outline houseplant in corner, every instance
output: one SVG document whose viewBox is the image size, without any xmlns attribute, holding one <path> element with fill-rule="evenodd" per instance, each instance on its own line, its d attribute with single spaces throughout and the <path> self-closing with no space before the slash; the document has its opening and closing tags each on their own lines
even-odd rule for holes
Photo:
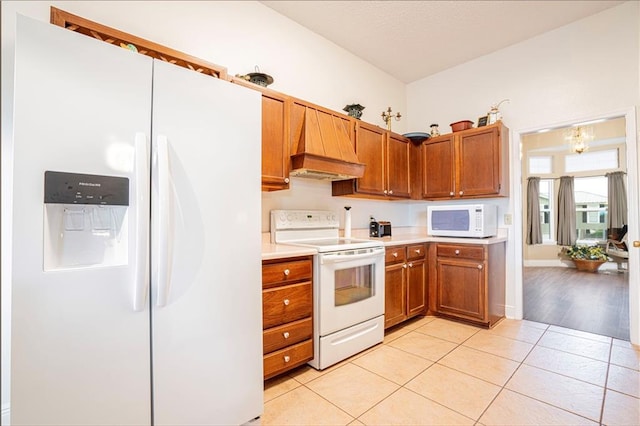
<svg viewBox="0 0 640 426">
<path fill-rule="evenodd" d="M 608 261 L 608 258 L 603 247 L 598 246 L 580 245 L 573 245 L 568 249 L 566 253 L 575 264 L 577 269 L 580 270 L 592 272 L 596 272 L 602 264 Z"/>
</svg>

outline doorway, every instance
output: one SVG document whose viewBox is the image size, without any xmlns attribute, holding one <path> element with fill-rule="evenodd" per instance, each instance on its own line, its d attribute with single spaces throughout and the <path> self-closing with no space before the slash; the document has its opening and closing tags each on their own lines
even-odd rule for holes
<svg viewBox="0 0 640 426">
<path fill-rule="evenodd" d="M 610 121 L 617 118 L 623 121 L 625 138 L 622 143 L 624 150 L 620 159 L 622 166 L 627 169 L 627 187 L 630 242 L 638 235 L 638 212 L 639 208 L 637 192 L 639 187 L 638 176 L 638 154 L 636 140 L 635 108 L 628 110 L 556 124 L 552 128 L 557 129 L 569 128 L 581 121 L 583 125 L 592 124 L 597 120 Z M 533 270 L 527 268 L 543 268 L 563 266 L 561 259 L 557 258 L 559 248 L 554 244 L 541 245 L 538 252 L 550 251 L 554 253 L 549 257 L 530 255 L 525 238 L 525 218 L 514 216 L 516 233 L 514 240 L 516 247 L 516 258 L 521 253 L 522 262 L 515 266 L 516 279 L 514 292 L 515 298 L 515 312 L 521 314 L 525 319 L 528 315 L 524 312 L 525 302 L 525 279 Z M 631 253 L 629 261 L 628 272 L 623 273 L 625 282 L 623 286 L 627 293 L 628 303 L 625 298 L 621 303 L 627 305 L 629 310 L 625 322 L 629 324 L 629 339 L 636 344 L 640 343 L 639 305 L 637 296 L 640 291 L 637 276 L 638 272 L 637 253 Z M 541 134 L 542 125 L 536 128 L 515 133 L 514 138 L 520 149 L 513 153 L 512 163 L 514 172 L 521 171 L 523 178 L 528 173 L 527 154 L 527 135 Z M 515 182 L 514 201 L 517 211 L 526 201 L 526 177 L 522 183 Z M 607 149 L 604 145 L 613 143 L 611 141 L 594 140 L 591 148 L 592 152 Z M 600 278 L 607 279 L 618 272 L 604 270 Z M 599 213 L 584 211 L 585 216 L 591 216 L 592 223 L 597 217 Z M 556 150 L 567 152 L 566 142 L 560 142 Z M 587 318 L 591 315 L 588 309 L 590 303 L 586 303 L 584 317 Z M 563 298 L 551 297 L 551 301 L 558 300 L 559 309 L 562 309 L 560 302 Z M 574 323 L 568 323 L 569 328 L 578 328 Z M 544 230 L 550 235 L 554 235 L 552 230 Z M 588 176 L 588 172 L 583 172 L 582 176 Z M 570 268 L 557 268 L 561 271 Z M 573 269 L 565 272 L 577 272 Z M 569 174 L 578 176 L 577 172 Z M 615 281 L 621 280 L 616 276 Z M 566 278 L 560 280 L 565 282 Z M 616 265 L 612 264 L 615 270 Z"/>
</svg>

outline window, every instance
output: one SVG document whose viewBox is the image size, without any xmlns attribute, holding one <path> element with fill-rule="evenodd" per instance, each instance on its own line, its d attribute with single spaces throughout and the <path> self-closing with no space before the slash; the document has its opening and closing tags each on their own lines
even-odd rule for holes
<svg viewBox="0 0 640 426">
<path fill-rule="evenodd" d="M 552 156 L 530 156 L 529 159 L 529 175 L 535 175 L 548 174 L 552 173 Z"/>
<path fill-rule="evenodd" d="M 611 149 L 607 150 L 589 152 L 578 154 L 565 155 L 565 172 L 568 173 L 586 171 L 618 169 L 619 165 L 618 156 L 618 149 Z"/>
<path fill-rule="evenodd" d="M 552 221 L 552 207 L 554 190 L 553 192 L 553 179 L 541 179 L 539 186 L 540 217 L 543 242 L 551 242 L 555 240 L 555 234 Z"/>
<path fill-rule="evenodd" d="M 607 179 L 604 175 L 599 177 L 577 178 L 574 179 L 574 194 L 576 206 L 576 224 L 578 239 L 578 243 L 592 243 L 598 241 L 606 240 L 606 235 L 608 204 L 608 192 Z"/>
</svg>

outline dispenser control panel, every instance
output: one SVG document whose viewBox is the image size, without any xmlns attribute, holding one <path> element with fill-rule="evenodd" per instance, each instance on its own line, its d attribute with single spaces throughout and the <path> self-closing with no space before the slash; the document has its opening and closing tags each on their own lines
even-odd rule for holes
<svg viewBox="0 0 640 426">
<path fill-rule="evenodd" d="M 129 179 L 122 177 L 82 174 L 51 171 L 46 171 L 44 181 L 44 203 L 53 204 L 78 204 L 124 206 L 129 206 Z"/>
</svg>

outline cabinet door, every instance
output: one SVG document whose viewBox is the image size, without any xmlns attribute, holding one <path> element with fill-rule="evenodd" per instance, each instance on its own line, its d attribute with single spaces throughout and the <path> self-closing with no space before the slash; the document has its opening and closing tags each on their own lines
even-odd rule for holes
<svg viewBox="0 0 640 426">
<path fill-rule="evenodd" d="M 385 185 L 386 187 L 384 160 L 385 158 L 385 141 L 386 137 L 385 130 L 375 126 L 363 123 L 359 123 L 356 132 L 356 152 L 359 162 L 366 164 L 366 166 L 363 177 L 356 180 L 357 193 L 366 193 L 376 195 L 385 195 Z"/>
<path fill-rule="evenodd" d="M 406 296 L 405 292 L 406 272 L 406 264 L 402 263 L 398 263 L 386 267 L 385 278 L 385 329 L 403 321 L 406 317 L 405 313 L 406 309 Z"/>
<path fill-rule="evenodd" d="M 410 198 L 411 187 L 410 176 L 410 151 L 411 145 L 409 139 L 403 137 L 389 132 L 388 136 L 386 161 L 387 179 L 387 195 L 394 197 Z"/>
<path fill-rule="evenodd" d="M 263 93 L 262 98 L 262 182 L 263 190 L 270 190 L 289 189 L 290 154 L 288 133 L 289 129 L 288 120 L 289 109 L 287 103 L 286 97 L 273 94 L 267 94 Z"/>
<path fill-rule="evenodd" d="M 462 197 L 499 194 L 501 189 L 500 170 L 500 140 L 498 128 L 494 127 L 485 130 L 461 135 L 459 139 L 456 196 Z"/>
<path fill-rule="evenodd" d="M 436 298 L 436 308 L 438 312 L 468 319 L 485 321 L 486 312 L 485 269 L 485 263 L 458 259 L 438 258 L 436 262 L 437 285 Z"/>
<path fill-rule="evenodd" d="M 424 311 L 426 304 L 426 264 L 425 260 L 419 260 L 415 261 L 409 262 L 407 276 L 407 316 L 410 317 L 420 314 Z"/>
<path fill-rule="evenodd" d="M 454 196 L 454 139 L 453 134 L 429 140 L 423 143 L 422 150 L 423 180 L 423 198 L 428 199 L 440 199 L 444 198 L 448 199 Z"/>
</svg>

